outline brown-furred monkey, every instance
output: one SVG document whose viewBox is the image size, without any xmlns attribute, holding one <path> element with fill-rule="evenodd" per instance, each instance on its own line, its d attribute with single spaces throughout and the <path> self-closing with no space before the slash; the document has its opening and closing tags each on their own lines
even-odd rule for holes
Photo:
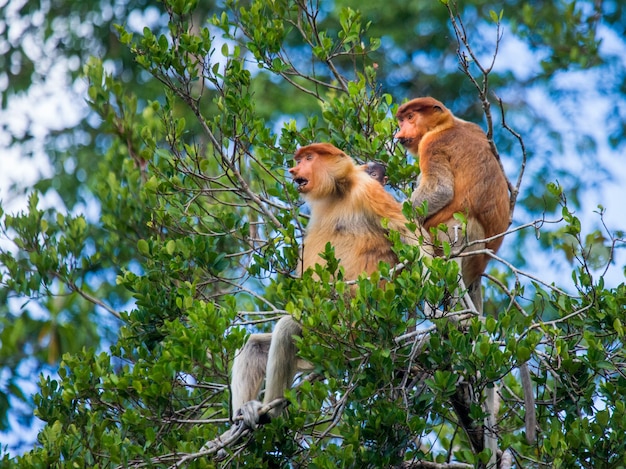
<svg viewBox="0 0 626 469">
<path fill-rule="evenodd" d="M 382 260 L 393 266 L 398 260 L 387 237 L 389 229 L 398 231 L 406 243 L 417 244 L 417 236 L 407 228 L 401 205 L 387 192 L 379 182 L 368 174 L 366 165 L 359 166 L 341 150 L 328 143 L 316 143 L 299 149 L 295 155 L 295 166 L 289 170 L 301 194 L 310 207 L 310 218 L 303 241 L 301 271 L 326 262 L 320 256 L 329 241 L 334 249 L 334 254 L 343 268 L 345 280 L 356 280 L 361 273 L 372 274 Z M 290 386 L 297 371 L 311 371 L 311 365 L 297 357 L 297 349 L 293 337 L 301 334 L 301 325 L 290 316 L 284 316 L 277 323 L 272 333 L 252 334 L 245 345 L 236 355 L 232 369 L 231 391 L 233 415 L 240 413 L 245 424 L 252 428 L 256 426 L 259 418 L 258 413 L 261 403 L 256 400 L 265 374 L 266 376 L 264 399 L 265 404 L 283 396 L 286 389 Z M 388 228 L 384 228 L 381 222 L 383 218 L 388 220 Z M 282 409 L 272 409 L 270 416 L 278 414 Z"/>
<path fill-rule="evenodd" d="M 466 243 L 493 237 L 505 232 L 510 222 L 510 206 L 507 180 L 484 132 L 478 125 L 457 118 L 440 102 L 430 97 L 415 98 L 400 106 L 396 114 L 400 130 L 394 136 L 411 153 L 419 157 L 420 174 L 416 188 L 411 198 L 414 207 L 421 208 L 425 202 L 427 207 L 422 226 L 429 231 L 442 223 L 448 226 L 447 233 L 437 232 L 438 240 L 449 242 L 455 253 L 472 251 L 486 248 L 496 252 L 502 243 L 503 236 L 492 239 L 483 245 L 479 244 L 463 249 Z M 477 310 L 482 313 L 481 277 L 490 258 L 487 254 L 463 256 L 461 266 L 464 283 Z M 465 234 L 460 231 L 460 222 L 454 218 L 454 213 L 462 213 L 467 221 Z"/>
<path fill-rule="evenodd" d="M 437 231 L 438 240 L 449 242 L 455 253 L 464 252 L 468 253 L 485 247 L 495 253 L 502 244 L 503 235 L 510 223 L 510 202 L 507 179 L 493 151 L 485 133 L 478 125 L 457 118 L 439 101 L 431 97 L 420 97 L 401 105 L 396 114 L 400 130 L 394 135 L 408 151 L 419 158 L 420 175 L 411 200 L 414 207 L 419 208 L 426 204 L 426 212 L 422 218 L 423 228 L 431 232 L 441 224 L 447 225 L 447 232 Z M 463 256 L 461 263 L 463 281 L 478 312 L 483 313 L 481 277 L 490 258 L 487 254 Z M 526 363 L 520 365 L 526 410 L 526 436 L 529 443 L 535 438 L 536 424 L 534 397 L 528 367 Z M 464 215 L 467 223 L 465 235 L 458 230 L 459 223 L 454 217 L 455 212 Z M 495 388 L 490 388 L 487 402 L 491 409 L 496 408 Z M 483 245 L 477 244 L 465 249 L 465 243 L 492 238 Z M 495 411 L 490 410 L 490 421 L 495 424 Z"/>
<path fill-rule="evenodd" d="M 376 180 L 382 185 L 386 185 L 388 178 L 386 175 L 386 170 L 385 166 L 379 163 L 371 161 L 363 165 L 364 169 L 370 176 Z"/>
</svg>

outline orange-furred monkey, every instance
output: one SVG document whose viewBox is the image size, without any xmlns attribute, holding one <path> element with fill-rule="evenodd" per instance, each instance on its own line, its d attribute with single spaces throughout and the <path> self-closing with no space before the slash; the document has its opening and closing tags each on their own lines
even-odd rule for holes
<svg viewBox="0 0 626 469">
<path fill-rule="evenodd" d="M 401 206 L 383 187 L 379 182 L 368 174 L 366 166 L 358 166 L 349 156 L 329 143 L 316 143 L 299 149 L 295 155 L 295 166 L 289 170 L 302 196 L 310 206 L 311 214 L 303 242 L 301 271 L 325 262 L 319 255 L 325 251 L 326 244 L 330 242 L 334 249 L 334 253 L 344 270 L 346 280 L 355 280 L 362 273 L 370 274 L 378 268 L 379 262 L 383 261 L 392 265 L 398 262 L 387 237 L 388 229 L 382 227 L 381 219 L 387 219 L 389 228 L 398 231 L 407 243 L 416 244 L 417 236 L 408 230 Z M 233 363 L 231 388 L 233 415 L 240 413 L 245 424 L 254 429 L 258 422 L 258 413 L 261 403 L 256 400 L 265 374 L 266 380 L 264 400 L 265 404 L 283 396 L 286 389 L 290 386 L 296 372 L 311 370 L 311 365 L 297 357 L 297 349 L 292 336 L 301 335 L 301 325 L 290 316 L 285 316 L 278 321 L 272 333 L 252 334 L 245 345 L 237 354 Z M 282 409 L 273 409 L 270 414 L 276 416 Z"/>
<path fill-rule="evenodd" d="M 438 233 L 439 240 L 449 242 L 455 252 L 459 252 L 465 243 L 488 238 L 504 233 L 509 225 L 510 206 L 507 180 L 491 148 L 486 135 L 478 125 L 457 118 L 440 102 L 430 97 L 421 97 L 408 102 L 399 107 L 396 115 L 400 130 L 394 135 L 408 151 L 419 157 L 420 174 L 417 186 L 411 198 L 414 207 L 419 208 L 426 202 L 427 210 L 423 220 L 423 227 L 429 231 L 442 223 L 448 226 L 448 233 Z M 490 258 L 484 254 L 462 258 L 461 266 L 464 282 L 478 311 L 482 313 L 481 277 Z M 499 237 L 483 245 L 476 245 L 464 251 L 468 252 L 485 247 L 496 253 L 502 243 L 503 238 Z M 460 224 L 454 217 L 455 212 L 466 216 L 467 223 L 465 235 L 457 228 Z"/>
</svg>

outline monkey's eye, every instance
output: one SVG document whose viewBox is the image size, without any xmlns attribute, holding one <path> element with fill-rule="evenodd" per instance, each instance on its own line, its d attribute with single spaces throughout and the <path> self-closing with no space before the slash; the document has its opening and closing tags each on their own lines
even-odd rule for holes
<svg viewBox="0 0 626 469">
<path fill-rule="evenodd" d="M 413 113 L 409 113 L 407 117 L 408 120 L 412 120 L 413 119 L 415 114 Z"/>
<path fill-rule="evenodd" d="M 313 160 L 314 156 L 313 154 L 307 154 L 305 158 L 306 158 L 307 161 L 309 161 Z"/>
</svg>

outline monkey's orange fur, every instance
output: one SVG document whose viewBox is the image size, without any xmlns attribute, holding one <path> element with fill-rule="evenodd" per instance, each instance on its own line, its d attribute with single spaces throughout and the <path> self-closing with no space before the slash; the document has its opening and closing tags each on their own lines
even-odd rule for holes
<svg viewBox="0 0 626 469">
<path fill-rule="evenodd" d="M 351 158 L 331 144 L 321 143 L 300 148 L 295 156 L 296 165 L 289 170 L 300 192 L 311 208 L 311 215 L 303 245 L 302 266 L 305 270 L 315 265 L 325 263 L 319 255 L 329 241 L 334 248 L 335 256 L 343 267 L 347 279 L 355 279 L 363 272 L 370 274 L 377 269 L 380 260 L 394 265 L 397 259 L 386 236 L 387 230 L 381 224 L 382 217 L 388 219 L 389 228 L 399 231 L 404 237 L 411 236 L 405 226 L 407 221 L 403 214 L 401 205 L 361 166 L 357 166 Z"/>
<path fill-rule="evenodd" d="M 478 125 L 457 118 L 440 102 L 430 97 L 415 99 L 401 106 L 396 113 L 400 129 L 395 136 L 412 154 L 419 156 L 420 177 L 418 185 L 412 197 L 413 206 L 418 207 L 427 201 L 428 209 L 423 225 L 428 230 L 443 223 L 451 227 L 459 224 L 452 215 L 461 212 L 467 219 L 467 241 L 489 238 L 505 232 L 508 227 L 510 211 L 508 185 L 504 174 L 492 150 L 485 134 Z M 462 264 L 463 276 L 467 286 L 477 280 L 484 271 L 489 260 L 488 254 L 466 257 Z M 503 237 L 487 242 L 486 247 L 496 252 L 501 245 Z"/>
</svg>

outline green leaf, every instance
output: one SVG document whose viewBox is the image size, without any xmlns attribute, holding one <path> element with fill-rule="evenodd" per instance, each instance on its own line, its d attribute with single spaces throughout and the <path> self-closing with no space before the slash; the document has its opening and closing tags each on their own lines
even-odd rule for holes
<svg viewBox="0 0 626 469">
<path fill-rule="evenodd" d="M 173 255 L 176 249 L 176 242 L 173 240 L 169 240 L 166 245 L 166 250 L 167 252 L 170 256 Z"/>
<path fill-rule="evenodd" d="M 147 241 L 142 239 L 139 239 L 137 243 L 137 247 L 140 253 L 146 256 L 150 255 L 149 249 L 149 245 Z"/>
<path fill-rule="evenodd" d="M 520 363 L 524 363 L 528 361 L 530 359 L 531 355 L 531 350 L 527 347 L 519 345 L 516 350 L 516 354 L 518 362 Z"/>
</svg>

